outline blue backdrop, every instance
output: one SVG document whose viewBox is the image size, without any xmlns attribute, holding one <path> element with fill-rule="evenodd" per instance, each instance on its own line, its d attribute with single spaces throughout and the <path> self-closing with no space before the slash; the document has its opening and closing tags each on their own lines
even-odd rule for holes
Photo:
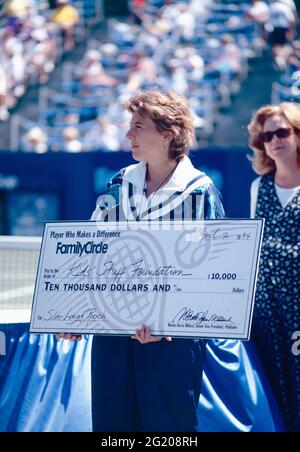
<svg viewBox="0 0 300 452">
<path fill-rule="evenodd" d="M 121 168 L 133 162 L 131 153 L 121 152 L 109 153 L 95 152 L 75 154 L 65 153 L 48 153 L 41 155 L 30 153 L 11 153 L 0 152 L 0 234 L 39 235 L 42 231 L 42 223 L 47 220 L 81 220 L 90 218 L 91 213 L 94 209 L 97 197 L 104 191 L 106 184 L 113 174 Z M 207 172 L 212 178 L 222 193 L 227 216 L 233 218 L 242 218 L 249 217 L 249 190 L 251 182 L 255 177 L 250 164 L 246 157 L 248 151 L 244 149 L 239 151 L 224 151 L 220 150 L 200 151 L 193 151 L 190 155 L 195 166 Z M 21 220 L 23 216 L 30 217 L 32 226 L 26 230 L 23 222 Z"/>
<path fill-rule="evenodd" d="M 91 337 L 87 337 L 79 343 L 58 340 L 52 335 L 28 334 L 28 324 L 0 324 L 0 330 L 6 334 L 6 356 L 0 356 L 0 431 L 16 432 L 27 431 L 35 432 L 44 431 L 91 431 L 91 390 L 90 371 Z M 208 342 L 204 368 L 204 375 L 198 415 L 199 419 L 200 431 L 251 432 L 256 431 L 279 431 L 283 429 L 279 413 L 255 353 L 250 344 L 237 341 L 216 340 Z"/>
</svg>

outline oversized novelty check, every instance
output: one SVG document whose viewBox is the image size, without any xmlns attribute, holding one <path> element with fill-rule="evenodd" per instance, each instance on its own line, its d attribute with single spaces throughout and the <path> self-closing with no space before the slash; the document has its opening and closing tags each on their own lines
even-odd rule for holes
<svg viewBox="0 0 300 452">
<path fill-rule="evenodd" d="M 230 338 L 249 339 L 264 220 L 248 220 L 217 220 L 173 222 L 122 222 L 118 223 L 76 222 L 46 223 L 42 242 L 31 317 L 31 332 L 53 332 L 131 335 L 144 324 L 150 327 L 153 335 L 184 337 Z"/>
</svg>

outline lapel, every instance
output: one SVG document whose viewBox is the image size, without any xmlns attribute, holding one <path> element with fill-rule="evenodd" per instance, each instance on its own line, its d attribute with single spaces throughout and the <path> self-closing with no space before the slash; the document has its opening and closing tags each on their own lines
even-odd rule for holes
<svg viewBox="0 0 300 452">
<path fill-rule="evenodd" d="M 125 216 L 128 221 L 145 220 L 156 220 L 168 214 L 179 206 L 194 191 L 205 185 L 212 183 L 206 175 L 195 168 L 188 157 L 184 157 L 179 163 L 174 173 L 168 182 L 158 190 L 155 196 L 148 198 L 149 202 L 145 201 L 144 188 L 146 172 L 146 164 L 142 162 L 136 165 L 132 165 L 127 168 L 123 176 L 122 191 L 122 208 Z"/>
</svg>

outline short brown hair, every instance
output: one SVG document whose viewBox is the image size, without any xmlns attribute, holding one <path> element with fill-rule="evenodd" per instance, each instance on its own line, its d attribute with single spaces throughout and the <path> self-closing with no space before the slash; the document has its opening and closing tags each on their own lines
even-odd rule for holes
<svg viewBox="0 0 300 452">
<path fill-rule="evenodd" d="M 194 131 L 192 114 L 189 109 L 187 99 L 172 92 L 163 92 L 152 90 L 143 92 L 129 99 L 126 106 L 129 112 L 138 114 L 149 117 L 155 124 L 158 132 L 169 131 L 173 137 L 170 143 L 169 154 L 170 159 L 178 161 L 182 159 L 184 155 L 187 155 L 190 147 L 194 141 Z"/>
<path fill-rule="evenodd" d="M 300 105 L 292 102 L 284 102 L 277 105 L 267 105 L 260 108 L 255 114 L 251 122 L 248 126 L 248 130 L 250 135 L 249 146 L 254 151 L 254 156 L 250 156 L 249 158 L 252 162 L 252 167 L 256 173 L 262 175 L 274 171 L 276 168 L 275 163 L 271 158 L 267 156 L 264 143 L 262 139 L 263 127 L 267 119 L 275 115 L 277 115 L 285 117 L 291 125 L 296 135 L 300 138 Z M 298 156 L 298 164 L 300 167 L 300 140 L 297 148 Z"/>
</svg>

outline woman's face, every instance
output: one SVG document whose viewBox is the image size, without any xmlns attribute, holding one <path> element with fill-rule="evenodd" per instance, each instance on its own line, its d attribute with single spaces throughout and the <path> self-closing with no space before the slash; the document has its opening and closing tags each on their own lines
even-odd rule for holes
<svg viewBox="0 0 300 452">
<path fill-rule="evenodd" d="M 158 131 L 154 122 L 148 116 L 142 116 L 135 112 L 132 116 L 130 127 L 127 133 L 127 137 L 131 143 L 132 152 L 134 160 L 149 162 L 154 161 L 154 162 L 167 160 L 168 158 L 169 141 L 166 134 Z"/>
<path fill-rule="evenodd" d="M 299 142 L 291 124 L 289 122 L 284 116 L 278 115 L 274 115 L 267 119 L 264 124 L 263 128 L 263 132 L 271 132 L 278 131 L 279 136 L 283 129 L 283 134 L 287 135 L 289 136 L 283 137 L 278 136 L 274 133 L 270 142 L 264 142 L 266 153 L 270 158 L 276 162 L 289 163 L 294 160 L 297 164 L 297 147 Z M 288 128 L 290 132 L 288 135 Z"/>
</svg>

